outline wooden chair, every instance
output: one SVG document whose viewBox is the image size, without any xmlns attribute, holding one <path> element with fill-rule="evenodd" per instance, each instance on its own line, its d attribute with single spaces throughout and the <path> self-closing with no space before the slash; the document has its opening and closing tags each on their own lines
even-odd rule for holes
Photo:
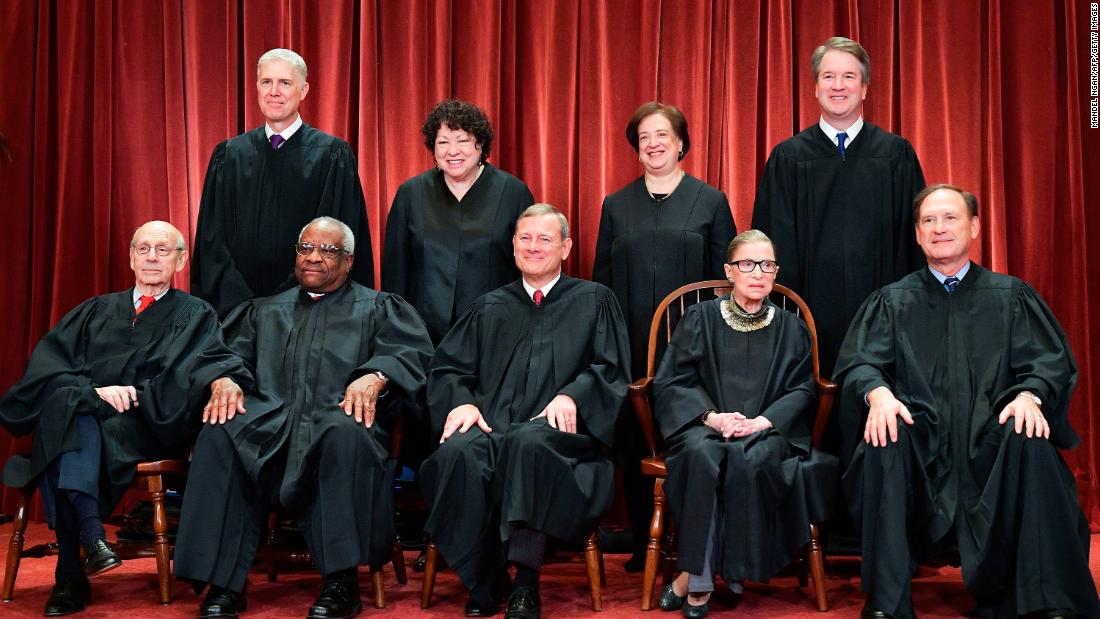
<svg viewBox="0 0 1100 619">
<path fill-rule="evenodd" d="M 115 546 L 116 553 L 124 559 L 156 557 L 160 604 L 168 605 L 171 601 L 170 578 L 170 560 L 173 548 L 168 539 L 169 524 L 165 505 L 166 479 L 182 479 L 187 471 L 187 462 L 182 460 L 163 460 L 138 463 L 130 489 L 150 495 L 153 503 L 153 517 L 152 522 L 154 537 L 152 541 L 119 540 Z M 38 486 L 38 480 L 21 489 L 8 547 L 2 594 L 3 602 L 11 601 L 20 563 L 23 557 L 41 556 L 55 553 L 37 546 L 24 550 L 24 536 L 27 525 L 27 508 Z"/>
<path fill-rule="evenodd" d="M 606 583 L 603 555 L 599 547 L 598 536 L 594 530 L 587 538 L 584 545 L 583 554 L 585 563 L 591 601 L 593 611 L 602 611 L 602 588 Z M 421 609 L 428 609 L 431 605 L 431 598 L 437 573 L 438 551 L 435 545 L 429 541 L 427 545 L 421 596 Z"/>
<path fill-rule="evenodd" d="M 268 580 L 273 583 L 277 580 L 278 566 L 282 564 L 302 564 L 309 565 L 313 563 L 312 554 L 305 545 L 304 540 L 284 541 L 288 533 L 292 532 L 296 525 L 293 520 L 283 520 L 278 511 L 273 511 L 269 514 L 266 541 L 258 548 L 254 563 L 268 563 Z M 400 538 L 395 534 L 390 559 L 394 569 L 397 582 L 402 585 L 407 584 L 407 573 Z M 375 607 L 381 609 L 385 607 L 385 597 L 383 585 L 383 570 L 370 568 Z M 391 436 L 390 458 L 397 464 L 400 454 L 400 447 L 404 432 L 404 418 L 399 416 Z"/>
<path fill-rule="evenodd" d="M 666 525 L 664 483 L 667 474 L 664 448 L 655 427 L 652 413 L 651 386 L 655 371 L 655 354 L 660 337 L 667 344 L 675 327 L 690 305 L 724 294 L 731 284 L 726 280 L 709 280 L 683 286 L 670 293 L 657 307 L 651 326 L 648 348 L 647 375 L 630 386 L 630 399 L 651 454 L 640 462 L 642 474 L 654 478 L 654 507 L 647 549 L 642 591 L 641 610 L 649 610 L 653 607 L 658 563 L 662 563 L 665 584 L 670 580 L 675 556 L 675 539 L 671 532 L 671 522 Z M 806 323 L 811 336 L 812 346 L 813 373 L 819 396 L 812 443 L 815 450 L 819 446 L 837 389 L 836 385 L 820 375 L 817 338 L 815 324 L 807 305 L 797 294 L 777 283 L 770 298 L 779 308 L 797 313 Z M 817 523 L 809 523 L 811 539 L 807 547 L 808 571 L 812 574 L 816 607 L 821 612 L 828 610 L 824 578 L 824 562 Z M 807 586 L 807 570 L 804 561 L 799 570 L 799 586 Z"/>
</svg>

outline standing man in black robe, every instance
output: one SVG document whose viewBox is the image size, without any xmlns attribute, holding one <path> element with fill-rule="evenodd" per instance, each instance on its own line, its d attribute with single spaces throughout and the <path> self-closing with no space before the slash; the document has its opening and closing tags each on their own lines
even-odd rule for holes
<svg viewBox="0 0 1100 619">
<path fill-rule="evenodd" d="M 206 173 L 200 205 L 191 274 L 191 293 L 211 303 L 222 318 L 242 301 L 267 296 L 295 286 L 293 245 L 296 233 L 308 222 L 318 216 L 331 216 L 347 224 L 355 233 L 360 248 L 350 278 L 368 287 L 373 287 L 373 263 L 369 225 L 354 155 L 346 142 L 303 123 L 297 107 L 309 92 L 306 63 L 292 50 L 272 49 L 261 56 L 257 65 L 257 91 L 259 106 L 266 120 L 265 125 L 216 145 Z"/>
<path fill-rule="evenodd" d="M 388 451 L 392 430 L 403 402 L 413 398 L 424 383 L 424 368 L 433 352 L 425 326 L 414 310 L 398 296 L 379 292 L 349 281 L 355 254 L 355 236 L 347 225 L 324 216 L 308 224 L 299 235 L 295 273 L 300 286 L 273 296 L 244 303 L 229 316 L 224 327 L 226 345 L 249 369 L 252 377 L 242 384 L 228 377 L 215 381 L 202 419 L 209 423 L 196 441 L 180 524 L 175 559 L 176 576 L 212 586 L 199 608 L 199 617 L 234 617 L 246 608 L 245 585 L 259 539 L 260 521 L 274 505 L 298 520 L 317 568 L 323 575 L 322 589 L 307 616 L 325 619 L 354 616 L 361 608 L 356 566 L 364 563 L 378 569 L 388 556 L 394 533 L 392 488 L 394 469 Z"/>
<path fill-rule="evenodd" d="M 107 543 L 101 516 L 110 513 L 128 488 L 138 462 L 185 456 L 191 439 L 200 427 L 199 412 L 209 384 L 215 377 L 241 369 L 230 356 L 211 354 L 200 358 L 204 350 L 221 348 L 217 316 L 207 303 L 171 287 L 172 275 L 186 264 L 188 255 L 183 235 L 167 222 L 151 221 L 137 229 L 130 243 L 130 265 L 135 274 L 135 285 L 130 289 L 89 299 L 68 313 L 36 346 L 24 376 L 0 401 L 0 423 L 15 436 L 35 433 L 30 456 L 13 456 L 4 467 L 3 484 L 12 487 L 25 486 L 41 476 L 42 499 L 51 525 L 56 530 L 59 552 L 53 588 L 45 606 L 45 616 L 60 616 L 80 611 L 92 600 L 88 578 L 116 568 L 123 563 Z M 82 545 L 87 555 L 83 565 L 79 556 Z"/>
<path fill-rule="evenodd" d="M 933 185 L 915 199 L 916 238 L 927 259 L 927 266 L 871 295 L 856 316 L 840 352 L 836 376 L 841 383 L 840 420 L 844 438 L 845 490 L 862 537 L 862 589 L 868 593 L 863 617 L 913 617 L 910 582 L 919 561 L 957 549 L 964 580 L 983 617 L 1100 617 L 1100 603 L 1089 568 L 1089 529 L 1076 497 L 1075 480 L 1057 450 L 1072 448 L 1080 441 L 1068 423 L 1067 410 L 1078 372 L 1064 333 L 1044 301 L 1024 281 L 994 273 L 969 260 L 970 248 L 979 231 L 976 197 L 952 185 Z"/>
<path fill-rule="evenodd" d="M 525 210 L 516 224 L 513 245 L 521 279 L 480 297 L 442 341 L 429 369 L 428 402 L 434 430 L 442 446 L 421 466 L 422 489 L 431 512 L 425 527 L 437 548 L 472 594 L 465 610 L 468 617 L 496 614 L 500 584 L 508 579 L 505 560 L 515 562 L 517 570 L 506 617 L 528 618 L 540 616 L 539 574 L 547 537 L 576 541 L 591 533 L 613 495 L 613 466 L 602 450 L 612 442 L 616 417 L 629 383 L 629 347 L 624 319 L 613 293 L 603 285 L 564 276 L 560 270 L 572 247 L 565 216 L 548 204 L 536 204 Z"/>
<path fill-rule="evenodd" d="M 862 107 L 870 81 L 870 58 L 861 44 L 843 37 L 832 37 L 813 51 L 811 69 L 821 113 L 819 122 L 775 147 L 768 158 L 756 195 L 752 226 L 766 233 L 775 243 L 778 262 L 784 266 L 777 282 L 793 289 L 807 301 L 816 320 L 822 375 L 831 375 L 839 348 L 852 316 L 871 292 L 902 277 L 924 264 L 912 236 L 911 200 L 925 185 L 920 164 L 909 141 L 862 120 Z"/>
</svg>

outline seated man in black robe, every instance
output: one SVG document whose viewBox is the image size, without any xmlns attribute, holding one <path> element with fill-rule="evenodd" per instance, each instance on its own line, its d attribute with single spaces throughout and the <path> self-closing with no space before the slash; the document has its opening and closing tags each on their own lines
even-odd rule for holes
<svg viewBox="0 0 1100 619">
<path fill-rule="evenodd" d="M 375 291 L 348 280 L 355 254 L 355 236 L 345 224 L 324 216 L 308 224 L 299 235 L 295 272 L 300 286 L 273 296 L 246 302 L 231 313 L 224 326 L 226 346 L 246 364 L 252 376 L 244 384 L 225 377 L 214 382 L 203 418 L 208 423 L 197 439 L 183 505 L 175 555 L 176 576 L 211 587 L 199 608 L 199 617 L 234 617 L 246 607 L 245 584 L 259 541 L 261 519 L 276 505 L 298 520 L 315 564 L 323 576 L 321 593 L 308 612 L 308 618 L 351 617 L 361 609 L 356 566 L 366 564 L 378 569 L 388 556 L 393 539 L 393 463 L 388 454 L 392 430 L 403 402 L 413 399 L 424 383 L 424 369 L 433 350 L 424 324 L 413 308 L 396 295 Z"/>
<path fill-rule="evenodd" d="M 928 266 L 871 295 L 855 318 L 842 347 L 837 376 L 842 383 L 839 414 L 845 442 L 845 490 L 862 537 L 862 587 L 867 594 L 864 617 L 913 617 L 910 586 L 918 561 L 957 551 L 964 580 L 983 617 L 1100 617 L 1100 603 L 1089 568 L 1089 530 L 1077 500 L 1075 480 L 1057 450 L 1075 447 L 1079 440 L 1068 422 L 1067 410 L 1078 372 L 1064 333 L 1044 301 L 1027 284 L 1013 277 L 994 273 L 969 260 L 970 246 L 979 233 L 976 197 L 952 185 L 932 185 L 914 200 L 915 235 L 926 256 Z"/>
<path fill-rule="evenodd" d="M 199 414 L 210 380 L 240 368 L 232 357 L 200 353 L 220 348 L 220 331 L 215 312 L 207 303 L 171 287 L 173 274 L 185 265 L 188 255 L 182 234 L 167 222 L 153 221 L 138 228 L 131 241 L 129 255 L 136 282 L 130 289 L 89 299 L 68 313 L 36 346 L 23 378 L 0 400 L 0 423 L 16 436 L 35 433 L 31 455 L 11 457 L 4 469 L 3 484 L 22 488 L 41 476 L 41 494 L 50 524 L 56 531 L 59 550 L 54 586 L 45 607 L 47 617 L 81 611 L 92 599 L 88 578 L 122 565 L 106 541 L 101 515 L 110 513 L 131 483 L 137 462 L 186 456 L 190 441 L 200 427 Z M 86 561 L 81 565 L 80 546 L 86 550 Z"/>
<path fill-rule="evenodd" d="M 355 155 L 347 142 L 304 123 L 297 109 L 310 92 L 305 61 L 299 54 L 287 49 L 271 49 L 259 58 L 256 69 L 257 99 L 266 124 L 217 144 L 211 156 L 202 189 L 190 281 L 193 294 L 211 303 L 222 318 L 245 300 L 269 296 L 294 286 L 293 269 L 295 258 L 289 240 L 308 222 L 317 216 L 331 216 L 350 226 L 359 242 L 358 258 L 352 268 L 351 279 L 368 287 L 373 286 L 373 267 L 369 226 Z"/>
<path fill-rule="evenodd" d="M 526 209 L 516 224 L 513 245 L 521 279 L 478 298 L 442 341 L 429 369 L 428 402 L 434 431 L 439 434 L 441 446 L 421 467 L 421 484 L 431 512 L 425 527 L 440 552 L 472 594 L 465 610 L 468 617 L 496 614 L 502 584 L 506 583 L 505 559 L 516 563 L 517 575 L 505 617 L 539 617 L 539 574 L 547 537 L 576 541 L 591 533 L 612 496 L 613 468 L 602 449 L 612 442 L 614 423 L 629 382 L 629 348 L 624 321 L 612 291 L 601 285 L 564 276 L 560 269 L 572 246 L 565 217 L 551 205 L 537 204 Z"/>
</svg>

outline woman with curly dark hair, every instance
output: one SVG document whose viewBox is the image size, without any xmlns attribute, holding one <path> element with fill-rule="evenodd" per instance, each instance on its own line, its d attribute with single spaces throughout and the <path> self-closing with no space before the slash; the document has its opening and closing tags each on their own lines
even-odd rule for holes
<svg viewBox="0 0 1100 619">
<path fill-rule="evenodd" d="M 436 167 L 409 179 L 399 187 L 388 215 L 382 259 L 382 289 L 402 296 L 416 308 L 427 325 L 433 344 L 437 345 L 466 306 L 481 295 L 518 278 L 511 242 L 514 225 L 521 212 L 535 202 L 529 189 L 521 180 L 487 163 L 494 135 L 486 113 L 472 103 L 445 99 L 431 110 L 422 128 L 426 148 L 433 153 Z"/>
</svg>

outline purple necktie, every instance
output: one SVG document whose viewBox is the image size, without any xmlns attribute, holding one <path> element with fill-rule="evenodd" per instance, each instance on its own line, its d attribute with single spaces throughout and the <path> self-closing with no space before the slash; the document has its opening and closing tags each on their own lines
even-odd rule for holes
<svg viewBox="0 0 1100 619">
<path fill-rule="evenodd" d="M 272 149 L 277 150 L 281 144 L 281 143 L 285 141 L 285 138 L 279 134 L 273 134 L 270 139 Z"/>
</svg>

